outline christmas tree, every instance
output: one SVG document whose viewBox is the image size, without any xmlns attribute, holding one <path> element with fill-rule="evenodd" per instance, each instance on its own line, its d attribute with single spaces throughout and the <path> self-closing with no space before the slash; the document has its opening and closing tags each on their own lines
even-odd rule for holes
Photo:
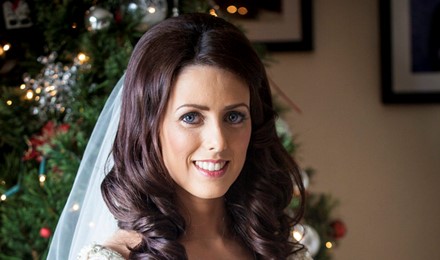
<svg viewBox="0 0 440 260">
<path fill-rule="evenodd" d="M 219 16 L 226 12 L 221 0 L 217 4 L 207 0 L 188 1 L 144 0 L 122 1 L 114 0 L 92 1 L 82 0 L 48 1 L 38 0 L 30 1 L 3 1 L 0 28 L 0 126 L 0 259 L 45 259 L 51 236 L 68 195 L 90 134 L 108 95 L 124 71 L 133 47 L 143 32 L 156 23 L 171 16 L 189 12 L 204 12 Z M 308 192 L 306 214 L 302 224 L 292 230 L 293 237 L 306 245 L 316 259 L 331 259 L 331 248 L 345 235 L 345 227 L 342 221 L 333 219 L 332 214 L 336 201 L 329 195 Z M 288 150 L 295 156 L 296 144 L 286 124 L 280 121 L 278 126 L 279 134 Z M 307 188 L 313 175 L 313 170 L 307 169 L 303 172 L 304 184 Z M 294 209 L 298 203 L 294 198 L 290 208 Z M 249 5 L 248 10 L 256 9 Z"/>
</svg>

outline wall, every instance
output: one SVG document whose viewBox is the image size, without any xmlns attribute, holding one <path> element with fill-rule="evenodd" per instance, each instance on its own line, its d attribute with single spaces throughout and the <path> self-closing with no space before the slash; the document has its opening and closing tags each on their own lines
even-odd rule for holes
<svg viewBox="0 0 440 260">
<path fill-rule="evenodd" d="M 334 253 L 335 260 L 390 259 L 408 260 L 419 259 L 440 259 L 440 202 L 440 105 L 394 105 L 384 106 L 380 101 L 380 72 L 378 8 L 378 1 L 326 0 L 314 0 L 314 10 L 315 50 L 310 53 L 281 53 L 273 55 L 276 62 L 270 66 L 269 73 L 274 80 L 294 101 L 302 110 L 301 114 L 290 112 L 287 118 L 301 145 L 300 161 L 303 166 L 311 166 L 318 171 L 311 190 L 332 193 L 342 203 L 335 213 L 345 221 L 348 227 L 348 233 Z"/>
</svg>

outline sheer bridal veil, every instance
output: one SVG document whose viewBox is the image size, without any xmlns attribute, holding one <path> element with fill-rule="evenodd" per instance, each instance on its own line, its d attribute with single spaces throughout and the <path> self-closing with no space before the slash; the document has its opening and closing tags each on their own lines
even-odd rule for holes
<svg viewBox="0 0 440 260">
<path fill-rule="evenodd" d="M 59 220 L 51 243 L 47 259 L 51 260 L 56 259 L 75 259 L 83 247 L 97 243 L 101 244 L 115 232 L 117 228 L 117 223 L 113 216 L 109 211 L 102 198 L 100 190 L 100 185 L 104 177 L 113 165 L 113 161 L 110 155 L 119 122 L 124 75 L 116 85 L 108 99 L 99 117 L 86 148 L 74 183 L 70 194 Z"/>
</svg>

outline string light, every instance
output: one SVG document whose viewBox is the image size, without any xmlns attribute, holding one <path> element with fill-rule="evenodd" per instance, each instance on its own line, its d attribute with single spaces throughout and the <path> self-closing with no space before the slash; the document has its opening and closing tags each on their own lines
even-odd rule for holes
<svg viewBox="0 0 440 260">
<path fill-rule="evenodd" d="M 20 87 L 21 90 L 23 90 L 27 87 L 26 86 L 25 84 L 21 84 Z"/>
<path fill-rule="evenodd" d="M 325 245 L 326 247 L 326 248 L 330 249 L 334 246 L 333 245 L 329 240 L 328 243 L 327 241 Z"/>
<path fill-rule="evenodd" d="M 8 42 L 7 45 L 6 43 L 3 47 L 3 49 L 5 52 L 9 50 L 11 46 Z"/>
<path fill-rule="evenodd" d="M 226 10 L 230 13 L 233 14 L 237 12 L 237 7 L 233 5 L 229 5 L 231 6 L 228 6 Z"/>
<path fill-rule="evenodd" d="M 11 45 L 7 43 L 6 44 L 2 46 L 0 44 L 0 56 L 4 54 L 4 53 L 10 49 Z"/>
<path fill-rule="evenodd" d="M 39 181 L 41 186 L 44 186 L 44 182 L 46 181 L 46 176 L 45 174 L 46 158 L 44 157 L 43 156 L 39 166 Z"/>
<path fill-rule="evenodd" d="M 19 183 L 15 185 L 8 190 L 3 194 L 0 196 L 0 200 L 3 201 L 7 200 L 6 199 L 20 190 L 20 185 Z"/>
<path fill-rule="evenodd" d="M 249 12 L 248 11 L 246 7 L 242 7 L 238 8 L 238 13 L 241 15 L 245 15 Z"/>
<path fill-rule="evenodd" d="M 209 11 L 210 15 L 217 17 L 218 16 L 215 9 L 210 9 Z"/>
<path fill-rule="evenodd" d="M 25 98 L 29 100 L 33 99 L 34 94 L 32 90 L 28 90 L 26 93 Z"/>
<path fill-rule="evenodd" d="M 40 175 L 39 178 L 39 180 L 41 184 L 45 182 L 46 180 L 46 175 Z"/>
<path fill-rule="evenodd" d="M 8 106 L 11 106 L 13 102 L 11 100 L 7 100 L 6 103 Z"/>
<path fill-rule="evenodd" d="M 79 52 L 76 58 L 76 60 L 77 60 L 79 64 L 83 64 L 87 62 L 89 59 L 89 58 L 86 54 Z"/>
</svg>

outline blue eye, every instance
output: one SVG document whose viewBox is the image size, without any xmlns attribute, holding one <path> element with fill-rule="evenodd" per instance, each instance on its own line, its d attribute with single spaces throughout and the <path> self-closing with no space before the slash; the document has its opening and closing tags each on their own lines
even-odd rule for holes
<svg viewBox="0 0 440 260">
<path fill-rule="evenodd" d="M 235 111 L 231 111 L 233 112 L 229 112 L 226 116 L 226 121 L 232 124 L 237 124 L 242 123 L 245 119 L 245 115 L 242 113 Z"/>
<path fill-rule="evenodd" d="M 195 112 L 189 112 L 191 113 L 184 114 L 181 118 L 182 121 L 188 124 L 195 124 L 199 123 L 201 119 L 199 114 Z"/>
</svg>

